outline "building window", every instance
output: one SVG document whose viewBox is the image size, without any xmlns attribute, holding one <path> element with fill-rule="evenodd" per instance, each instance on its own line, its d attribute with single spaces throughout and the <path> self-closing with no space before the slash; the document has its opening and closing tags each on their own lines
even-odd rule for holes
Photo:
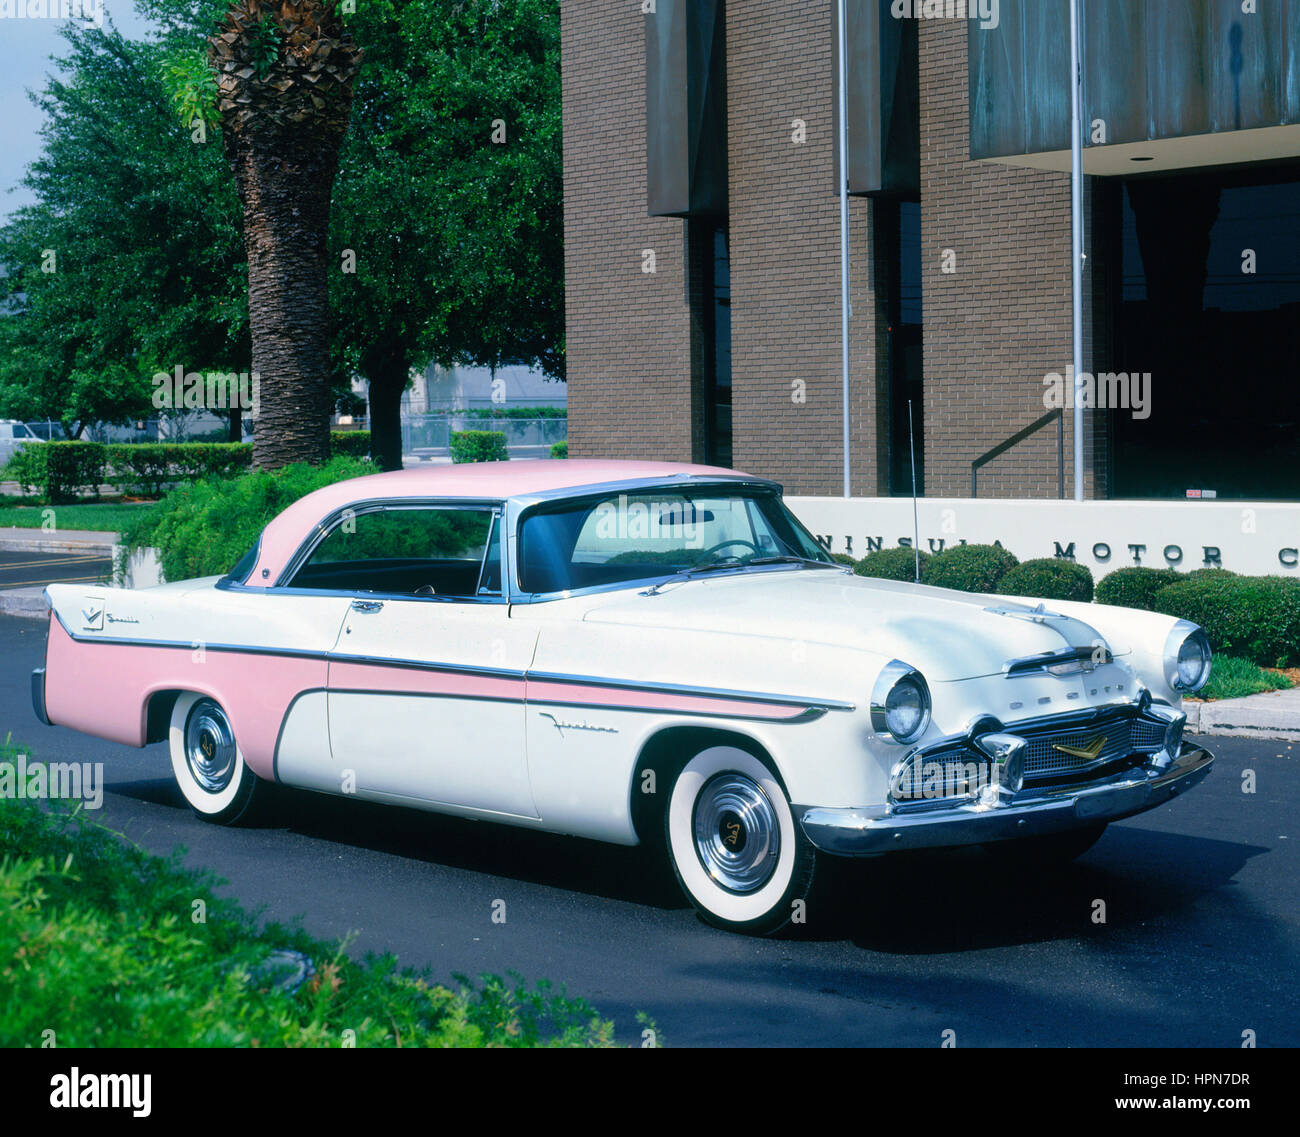
<svg viewBox="0 0 1300 1137">
<path fill-rule="evenodd" d="M 705 460 L 707 464 L 730 467 L 732 463 L 732 380 L 729 246 L 727 228 L 715 224 L 700 222 L 697 247 L 701 263 L 700 318 L 702 341 L 702 383 Z"/>
</svg>

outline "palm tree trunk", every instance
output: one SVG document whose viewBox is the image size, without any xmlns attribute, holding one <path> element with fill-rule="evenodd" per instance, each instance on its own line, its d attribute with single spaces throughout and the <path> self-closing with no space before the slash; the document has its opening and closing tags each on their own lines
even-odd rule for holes
<svg viewBox="0 0 1300 1137">
<path fill-rule="evenodd" d="M 253 371 L 257 374 L 254 465 L 269 470 L 294 462 L 323 462 L 329 454 L 329 323 L 327 277 L 327 241 L 330 199 L 361 55 L 330 0 L 239 0 L 232 4 L 220 31 L 209 42 L 209 57 L 218 74 L 218 99 L 224 148 L 241 198 L 249 276 L 249 311 Z"/>
</svg>

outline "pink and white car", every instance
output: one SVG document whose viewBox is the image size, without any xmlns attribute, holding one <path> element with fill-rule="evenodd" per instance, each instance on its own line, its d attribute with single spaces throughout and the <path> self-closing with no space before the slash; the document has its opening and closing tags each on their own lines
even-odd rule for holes
<svg viewBox="0 0 1300 1137">
<path fill-rule="evenodd" d="M 274 783 L 627 844 L 662 844 L 687 895 L 708 921 L 732 929 L 770 933 L 787 923 L 808 895 L 818 858 L 977 843 L 1038 857 L 1078 855 L 1114 820 L 1160 805 L 1208 774 L 1213 756 L 1182 739 L 1181 696 L 1207 681 L 1211 654 L 1200 628 L 1157 614 L 1087 604 L 1010 599 L 858 577 L 831 559 L 782 503 L 778 485 L 728 470 L 666 463 L 569 461 L 466 465 L 380 474 L 333 485 L 301 499 L 266 526 L 257 545 L 225 576 L 133 590 L 53 584 L 46 668 L 33 674 L 33 699 L 40 720 L 135 746 L 167 740 L 176 781 L 195 812 L 217 823 L 240 821 Z"/>
</svg>

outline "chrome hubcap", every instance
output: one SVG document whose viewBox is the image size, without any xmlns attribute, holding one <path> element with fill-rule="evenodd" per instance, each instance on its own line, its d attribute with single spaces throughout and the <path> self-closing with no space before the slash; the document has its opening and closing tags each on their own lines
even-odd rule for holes
<svg viewBox="0 0 1300 1137">
<path fill-rule="evenodd" d="M 224 713 L 218 705 L 210 700 L 201 700 L 190 710 L 185 729 L 185 752 L 188 768 L 196 783 L 209 793 L 219 793 L 228 787 L 234 774 L 236 762 L 236 748 L 232 730 Z"/>
<path fill-rule="evenodd" d="M 747 893 L 762 887 L 772 876 L 780 854 L 780 834 L 778 818 L 768 797 L 756 782 L 741 774 L 725 773 L 714 777 L 702 790 L 696 804 L 693 827 L 696 850 L 703 867 L 718 884 L 732 892 Z"/>
</svg>

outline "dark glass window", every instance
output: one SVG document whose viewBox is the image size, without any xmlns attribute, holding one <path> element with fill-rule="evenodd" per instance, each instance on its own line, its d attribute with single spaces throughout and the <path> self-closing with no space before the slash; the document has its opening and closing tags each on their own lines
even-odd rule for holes
<svg viewBox="0 0 1300 1137">
<path fill-rule="evenodd" d="M 500 591 L 500 549 L 493 549 L 495 534 L 495 509 L 441 508 L 396 508 L 365 512 L 343 518 L 319 544 L 291 581 L 291 587 L 316 589 L 466 598 Z"/>
<path fill-rule="evenodd" d="M 1265 167 L 1129 179 L 1123 192 L 1120 243 L 1122 279 L 1109 372 L 1150 376 L 1145 407 L 1109 409 L 1114 439 L 1114 496 L 1143 498 L 1184 497 L 1188 489 L 1213 490 L 1220 498 L 1300 499 L 1300 326 L 1300 167 L 1285 167 Z"/>
</svg>

